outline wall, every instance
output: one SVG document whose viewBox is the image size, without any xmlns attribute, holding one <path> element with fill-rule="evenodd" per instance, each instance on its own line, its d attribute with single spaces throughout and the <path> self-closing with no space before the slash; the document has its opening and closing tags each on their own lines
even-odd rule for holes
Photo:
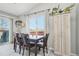
<svg viewBox="0 0 79 59">
<path fill-rule="evenodd" d="M 72 10 L 71 15 L 71 52 L 74 54 L 76 54 L 76 5 L 75 8 Z M 36 12 L 42 10 L 49 9 L 50 7 L 50 9 L 54 7 L 57 7 L 58 5 L 59 4 L 51 3 L 45 3 L 41 4 L 37 7 L 28 12 L 31 13 Z M 53 38 L 50 38 L 53 36 L 50 36 L 48 42 L 48 46 L 49 48 L 53 48 L 54 47 L 53 44 L 54 40 L 53 42 Z M 52 18 L 51 16 L 49 19 L 50 24 L 49 22 L 50 27 L 49 25 L 50 31 L 49 30 L 50 34 L 54 35 L 53 34 L 52 31 L 53 31 Z M 60 8 L 62 8 L 62 9 L 72 4 L 60 4 Z"/>
<path fill-rule="evenodd" d="M 77 14 L 76 24 L 77 28 L 76 26 L 76 44 L 77 48 L 76 46 L 76 52 L 78 56 L 79 54 L 79 4 L 77 5 L 76 16 Z"/>
<path fill-rule="evenodd" d="M 26 17 L 22 16 L 22 17 L 14 19 L 13 22 L 13 32 L 17 32 L 17 28 L 15 24 L 16 20 L 23 20 L 21 21 L 26 22 L 26 18 L 25 20 Z M 21 29 L 21 32 L 24 33 L 26 32 L 26 27 L 25 27 Z"/>
<path fill-rule="evenodd" d="M 28 16 L 26 17 L 27 16 L 23 16 L 19 18 L 24 22 L 25 26 L 25 27 L 22 28 L 21 32 L 24 33 L 28 33 Z"/>
<path fill-rule="evenodd" d="M 76 46 L 77 48 L 76 43 L 76 11 L 77 3 L 76 5 L 73 9 L 71 13 L 71 51 L 73 55 L 76 55 Z"/>
</svg>

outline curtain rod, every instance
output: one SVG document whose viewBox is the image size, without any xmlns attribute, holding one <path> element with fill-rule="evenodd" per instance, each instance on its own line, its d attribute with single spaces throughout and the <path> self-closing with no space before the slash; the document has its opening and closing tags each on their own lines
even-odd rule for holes
<svg viewBox="0 0 79 59">
<path fill-rule="evenodd" d="M 25 16 L 29 16 L 30 15 L 35 14 L 46 11 L 47 10 L 49 11 L 51 9 L 46 9 L 44 10 L 43 10 L 31 13 L 25 15 Z"/>
</svg>

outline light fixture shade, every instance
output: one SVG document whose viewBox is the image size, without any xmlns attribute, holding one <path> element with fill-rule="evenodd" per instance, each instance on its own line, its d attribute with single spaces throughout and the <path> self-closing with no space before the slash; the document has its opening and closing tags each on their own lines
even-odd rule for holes
<svg viewBox="0 0 79 59">
<path fill-rule="evenodd" d="M 15 23 L 16 27 L 21 26 L 22 26 L 22 21 L 21 20 L 17 20 Z"/>
</svg>

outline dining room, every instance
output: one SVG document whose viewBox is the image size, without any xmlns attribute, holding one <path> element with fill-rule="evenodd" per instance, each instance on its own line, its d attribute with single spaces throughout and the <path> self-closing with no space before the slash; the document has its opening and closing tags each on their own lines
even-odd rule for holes
<svg viewBox="0 0 79 59">
<path fill-rule="evenodd" d="M 79 38 L 78 40 L 79 36 L 78 37 L 79 33 L 79 26 L 78 28 L 79 20 L 78 22 L 79 16 L 78 18 L 79 7 L 78 9 L 79 4 L 77 3 L 67 3 L 69 4 L 65 3 L 10 3 L 12 4 L 7 3 L 3 3 L 1 4 L 0 2 L 0 56 L 72 56 L 79 55 L 79 46 L 78 48 L 79 42 Z M 6 51 L 5 49 L 6 47 Z"/>
</svg>

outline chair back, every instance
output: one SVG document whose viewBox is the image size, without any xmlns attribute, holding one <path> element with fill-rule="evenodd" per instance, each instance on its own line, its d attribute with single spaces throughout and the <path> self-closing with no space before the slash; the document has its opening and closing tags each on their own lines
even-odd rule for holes
<svg viewBox="0 0 79 59">
<path fill-rule="evenodd" d="M 28 44 L 27 43 L 29 36 L 28 34 L 22 34 L 23 42 L 24 44 Z"/>
<path fill-rule="evenodd" d="M 50 33 L 46 34 L 46 41 L 48 41 L 49 34 Z"/>
<path fill-rule="evenodd" d="M 22 34 L 23 33 L 16 33 L 16 41 L 17 41 L 22 44 L 23 43 Z"/>
<path fill-rule="evenodd" d="M 43 39 L 43 45 L 46 46 L 47 46 L 47 42 L 48 40 L 49 34 L 46 34 Z"/>
</svg>

